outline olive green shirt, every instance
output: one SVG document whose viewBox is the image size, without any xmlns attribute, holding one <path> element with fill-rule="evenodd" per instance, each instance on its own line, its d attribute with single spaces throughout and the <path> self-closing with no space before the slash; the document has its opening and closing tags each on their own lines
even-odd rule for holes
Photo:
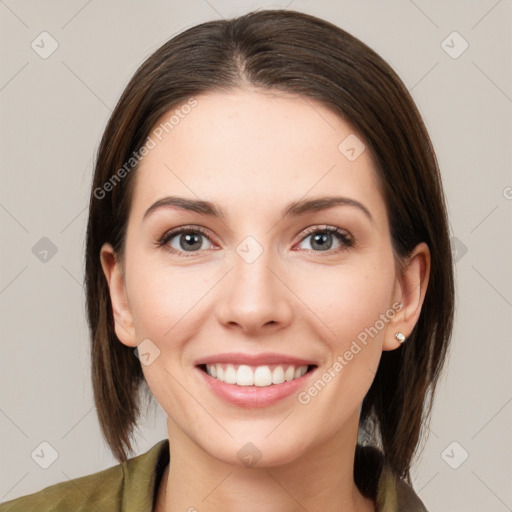
<svg viewBox="0 0 512 512">
<path fill-rule="evenodd" d="M 0 512 L 145 512 L 153 512 L 157 491 L 165 469 L 169 461 L 169 443 L 166 439 L 159 442 L 146 452 L 123 463 L 93 474 L 52 485 L 35 493 L 0 504 Z M 376 487 L 369 482 L 367 486 L 367 491 L 376 503 L 376 512 L 426 512 L 425 507 L 409 485 L 403 481 L 395 478 L 384 464 L 377 469 Z"/>
</svg>

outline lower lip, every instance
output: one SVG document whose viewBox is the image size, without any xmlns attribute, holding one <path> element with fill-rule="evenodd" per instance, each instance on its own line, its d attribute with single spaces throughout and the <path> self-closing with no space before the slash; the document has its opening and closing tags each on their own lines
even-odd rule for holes
<svg viewBox="0 0 512 512">
<path fill-rule="evenodd" d="M 215 394 L 224 400 L 238 406 L 248 408 L 259 408 L 269 406 L 277 402 L 298 392 L 299 388 L 304 385 L 305 381 L 312 374 L 314 370 L 308 372 L 301 377 L 288 382 L 263 387 L 253 386 L 240 386 L 233 384 L 228 384 L 212 377 L 198 367 L 197 369 L 202 375 L 206 383 Z"/>
</svg>

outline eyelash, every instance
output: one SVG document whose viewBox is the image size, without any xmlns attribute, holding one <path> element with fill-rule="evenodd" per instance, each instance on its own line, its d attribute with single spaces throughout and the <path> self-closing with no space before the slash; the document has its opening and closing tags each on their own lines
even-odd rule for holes
<svg viewBox="0 0 512 512">
<path fill-rule="evenodd" d="M 307 229 L 298 243 L 303 242 L 308 236 L 317 233 L 327 233 L 334 234 L 343 245 L 345 247 L 335 250 L 317 251 L 309 249 L 305 251 L 309 253 L 314 253 L 320 255 L 324 252 L 328 255 L 345 251 L 355 245 L 355 239 L 345 231 L 333 226 L 326 226 L 322 228 L 315 226 Z M 166 246 L 170 240 L 181 234 L 198 233 L 210 240 L 207 232 L 203 229 L 197 226 L 184 226 L 167 232 L 154 244 L 158 247 Z M 165 249 L 181 257 L 191 257 L 202 251 L 192 251 L 188 253 L 185 251 L 179 251 L 168 246 Z"/>
</svg>

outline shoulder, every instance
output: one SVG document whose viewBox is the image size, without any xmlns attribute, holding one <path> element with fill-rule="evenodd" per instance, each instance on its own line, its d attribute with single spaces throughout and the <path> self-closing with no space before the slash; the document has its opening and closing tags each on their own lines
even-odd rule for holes
<svg viewBox="0 0 512 512">
<path fill-rule="evenodd" d="M 0 505 L 0 512 L 45 511 L 56 511 L 72 510 L 79 512 L 87 510 L 88 506 L 95 505 L 106 510 L 116 510 L 115 506 L 119 503 L 122 490 L 123 474 L 121 466 L 117 465 L 106 470 L 86 476 L 54 484 L 39 491 L 7 502 Z"/>
<path fill-rule="evenodd" d="M 411 486 L 401 479 L 394 475 L 388 467 L 384 465 L 379 481 L 379 485 L 377 499 L 377 510 L 384 512 L 428 512 L 424 505 Z"/>
<path fill-rule="evenodd" d="M 381 452 L 375 447 L 358 445 L 356 450 L 355 469 L 354 476 L 361 492 L 366 496 L 374 500 L 377 512 L 428 512 L 421 500 L 410 485 L 402 479 L 395 475 L 387 464 Z"/>
<path fill-rule="evenodd" d="M 93 474 L 52 485 L 32 494 L 28 495 L 0 504 L 0 512 L 70 512 L 84 512 L 97 509 L 112 511 L 123 510 L 123 503 L 130 502 L 133 507 L 137 503 L 134 510 L 151 510 L 155 483 L 161 468 L 165 467 L 169 455 L 168 446 L 168 440 L 162 440 L 146 452 L 123 463 Z"/>
</svg>

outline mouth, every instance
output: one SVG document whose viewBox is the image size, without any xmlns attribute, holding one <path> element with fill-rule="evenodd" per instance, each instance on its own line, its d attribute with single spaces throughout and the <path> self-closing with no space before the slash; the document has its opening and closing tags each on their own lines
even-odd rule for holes
<svg viewBox="0 0 512 512">
<path fill-rule="evenodd" d="M 214 379 L 224 383 L 239 386 L 248 386 L 263 387 L 274 386 L 299 379 L 309 372 L 313 371 L 316 365 L 303 365 L 281 364 L 253 366 L 244 364 L 237 365 L 233 364 L 212 363 L 210 364 L 203 364 L 198 366 L 201 370 Z"/>
<path fill-rule="evenodd" d="M 232 405 L 245 408 L 258 408 L 270 406 L 286 398 L 297 394 L 318 367 L 313 361 L 277 354 L 244 355 L 240 354 L 220 354 L 196 361 L 196 367 L 202 380 L 217 397 Z"/>
</svg>

